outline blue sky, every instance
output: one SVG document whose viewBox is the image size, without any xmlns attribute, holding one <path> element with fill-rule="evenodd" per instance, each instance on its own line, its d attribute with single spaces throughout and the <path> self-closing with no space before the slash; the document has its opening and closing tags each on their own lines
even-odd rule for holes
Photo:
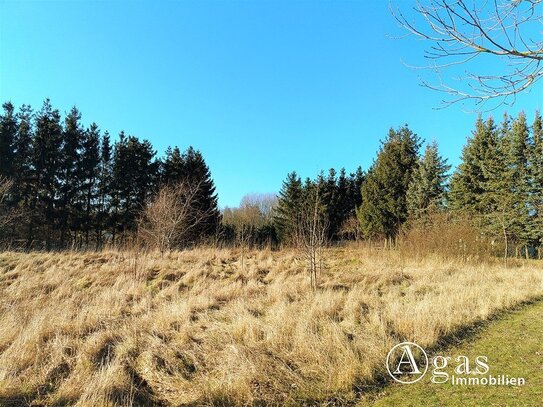
<svg viewBox="0 0 543 407">
<path fill-rule="evenodd" d="M 458 105 L 435 111 L 444 95 L 419 87 L 419 71 L 408 69 L 401 61 L 415 65 L 423 63 L 422 55 L 425 44 L 413 38 L 393 39 L 402 34 L 390 15 L 387 1 L 256 1 L 153 1 L 0 1 L 0 101 L 10 100 L 17 106 L 27 103 L 38 109 L 46 96 L 64 113 L 75 104 L 83 112 L 83 123 L 97 122 L 101 128 L 116 136 L 120 130 L 151 141 L 161 155 L 168 145 L 193 146 L 201 150 L 212 171 L 221 205 L 236 205 L 245 193 L 278 191 L 287 173 L 295 169 L 305 178 L 332 167 L 354 171 L 358 165 L 368 169 L 387 130 L 406 123 L 425 140 L 437 139 L 443 154 L 456 165 L 466 138 L 470 133 L 477 116 Z M 491 113 L 499 119 L 505 110 L 513 114 L 525 109 L 530 119 L 543 102 L 543 88 L 539 86 L 520 98 L 513 107 L 501 107 Z M 407 9 L 413 1 L 397 1 Z"/>
</svg>

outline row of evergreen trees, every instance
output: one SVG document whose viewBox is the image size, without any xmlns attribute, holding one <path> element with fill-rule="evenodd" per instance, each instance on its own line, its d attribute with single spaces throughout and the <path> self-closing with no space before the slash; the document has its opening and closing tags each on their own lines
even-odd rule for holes
<svg viewBox="0 0 543 407">
<path fill-rule="evenodd" d="M 343 170 L 337 180 L 333 169 L 327 179 L 321 175 L 315 180 L 307 180 L 304 185 L 295 173 L 289 174 L 280 192 L 275 218 L 275 224 L 280 236 L 287 240 L 295 234 L 297 221 L 304 207 L 303 202 L 310 197 L 312 188 L 319 188 L 330 240 L 346 237 L 339 232 L 349 230 L 356 213 L 356 226 L 365 239 L 383 239 L 391 245 L 401 232 L 413 225 L 427 222 L 434 212 L 447 212 L 458 218 L 467 219 L 479 230 L 481 237 L 493 242 L 501 239 L 507 255 L 513 248 L 523 249 L 526 255 L 543 244 L 543 133 L 541 116 L 537 111 L 533 124 L 529 126 L 524 112 L 514 119 L 505 114 L 502 126 L 496 126 L 492 117 L 485 121 L 479 116 L 474 130 L 463 151 L 461 163 L 449 181 L 451 167 L 441 155 L 435 142 L 429 143 L 421 155 L 422 140 L 406 126 L 390 131 L 384 140 L 373 164 L 365 175 L 359 170 L 347 178 Z"/>
<path fill-rule="evenodd" d="M 473 136 L 468 142 L 463 151 L 462 162 L 452 178 L 450 193 L 450 206 L 452 210 L 466 212 L 476 223 L 483 233 L 490 236 L 503 239 L 506 255 L 512 242 L 517 250 L 522 248 L 527 257 L 531 248 L 539 248 L 543 243 L 543 141 L 542 118 L 537 111 L 532 126 L 528 125 L 526 117 L 522 112 L 514 121 L 507 115 L 499 126 L 491 118 L 485 121 L 479 118 Z"/>
<path fill-rule="evenodd" d="M 341 169 L 338 174 L 334 168 L 330 169 L 327 177 L 322 173 L 314 179 L 307 178 L 303 182 L 296 172 L 289 173 L 278 196 L 278 202 L 275 211 L 274 222 L 279 240 L 286 243 L 293 243 L 296 234 L 296 230 L 303 211 L 310 210 L 315 204 L 316 191 L 318 191 L 318 209 L 325 221 L 327 235 L 329 240 L 338 240 L 349 234 L 344 227 L 348 219 L 354 216 L 356 208 L 361 204 L 361 188 L 364 182 L 364 174 L 360 166 L 356 172 L 347 175 L 345 169 Z"/>
<path fill-rule="evenodd" d="M 81 123 L 81 114 L 74 106 L 63 120 L 58 110 L 53 108 L 49 100 L 45 100 L 41 109 L 35 113 L 28 105 L 22 105 L 17 112 L 11 103 L 4 103 L 0 123 L 0 178 L 12 180 L 13 186 L 7 200 L 2 203 L 4 211 L 18 212 L 18 220 L 7 230 L 2 231 L 4 240 L 27 247 L 52 248 L 103 246 L 105 242 L 121 243 L 134 232 L 140 211 L 161 185 L 182 180 L 193 181 L 199 185 L 198 203 L 211 214 L 195 233 L 202 237 L 215 233 L 220 217 L 214 185 L 208 168 L 201 154 L 190 146 L 183 154 L 177 147 L 168 149 L 163 159 L 158 158 L 150 142 L 120 133 L 118 140 L 112 143 L 109 133 L 101 131 L 94 122 L 86 129 Z"/>
<path fill-rule="evenodd" d="M 522 112 L 514 119 L 506 115 L 499 126 L 491 118 L 484 120 L 479 117 L 463 151 L 461 163 L 450 179 L 450 166 L 440 154 L 436 143 L 429 143 L 421 152 L 422 140 L 406 126 L 390 130 L 369 170 L 365 174 L 361 168 L 349 175 L 343 169 L 303 180 L 294 172 L 288 174 L 274 204 L 273 197 L 254 197 L 237 210 L 227 208 L 222 225 L 213 181 L 202 155 L 191 147 L 182 153 L 178 147 L 168 149 L 164 157 L 158 158 L 150 142 L 121 132 L 115 143 L 93 123 L 87 129 L 81 125 L 81 114 L 75 107 L 63 118 L 47 99 L 37 113 L 24 104 L 16 113 L 12 103 L 5 103 L 0 118 L 0 179 L 10 179 L 14 184 L 8 199 L 0 202 L 1 210 L 18 213 L 17 222 L 1 232 L 3 240 L 29 247 L 57 248 L 72 247 L 101 247 L 106 243 L 120 244 L 135 232 L 141 211 L 162 185 L 186 180 L 199 186 L 197 197 L 198 210 L 210 214 L 194 232 L 191 243 L 215 235 L 227 241 L 244 241 L 294 243 L 301 215 L 318 198 L 318 212 L 330 241 L 352 238 L 384 239 L 391 244 L 400 233 L 411 225 L 427 221 L 432 212 L 445 212 L 470 220 L 483 236 L 504 243 L 506 254 L 512 247 L 524 249 L 525 255 L 543 244 L 543 129 L 541 115 L 537 113 L 531 126 Z"/>
</svg>

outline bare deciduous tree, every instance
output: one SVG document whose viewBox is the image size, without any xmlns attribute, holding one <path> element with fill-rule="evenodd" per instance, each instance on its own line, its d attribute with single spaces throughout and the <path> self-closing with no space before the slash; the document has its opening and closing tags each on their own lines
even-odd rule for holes
<svg viewBox="0 0 543 407">
<path fill-rule="evenodd" d="M 273 213 L 277 200 L 275 194 L 268 193 L 266 194 L 249 194 L 242 197 L 239 208 L 225 208 L 223 215 L 223 223 L 233 228 L 235 235 L 235 244 L 241 248 L 241 266 L 244 267 L 245 250 L 253 245 L 257 237 L 257 230 L 272 222 L 273 218 Z"/>
<path fill-rule="evenodd" d="M 328 222 L 322 210 L 322 203 L 319 188 L 317 185 L 314 190 L 310 192 L 310 196 L 306 203 L 303 207 L 298 217 L 296 231 L 296 242 L 298 247 L 301 251 L 307 263 L 310 276 L 310 282 L 313 290 L 317 290 L 317 272 L 322 269 L 322 251 L 327 244 L 327 234 Z"/>
<path fill-rule="evenodd" d="M 357 242 L 359 242 L 361 234 L 360 226 L 360 222 L 355 215 L 349 217 L 342 223 L 339 231 L 339 235 L 344 239 L 349 240 L 354 240 Z"/>
<path fill-rule="evenodd" d="M 180 182 L 176 184 L 162 187 L 154 198 L 150 201 L 145 209 L 139 222 L 138 233 L 142 240 L 148 247 L 158 249 L 161 253 L 190 243 L 188 239 L 199 225 L 211 216 L 211 213 L 201 210 L 198 200 L 199 183 Z"/>
<path fill-rule="evenodd" d="M 444 103 L 449 104 L 470 99 L 480 106 L 491 100 L 506 104 L 514 103 L 517 94 L 531 88 L 543 75 L 543 40 L 540 32 L 543 27 L 542 0 L 491 0 L 477 1 L 455 0 L 422 0 L 415 3 L 415 18 L 411 18 L 398 9 L 391 8 L 392 13 L 401 26 L 416 36 L 431 43 L 424 56 L 431 61 L 426 67 L 437 72 L 439 81 L 436 85 L 423 80 L 423 86 L 450 94 L 451 99 Z M 459 64 L 466 69 L 454 87 L 441 80 L 440 72 L 445 68 L 451 68 Z M 480 72 L 484 56 L 492 57 L 491 72 Z"/>
<path fill-rule="evenodd" d="M 251 194 L 245 195 L 242 199 L 240 204 L 240 208 L 257 208 L 259 212 L 263 222 L 269 222 L 272 220 L 275 208 L 277 204 L 277 198 L 276 194 L 270 193 L 266 193 L 262 194 Z"/>
</svg>

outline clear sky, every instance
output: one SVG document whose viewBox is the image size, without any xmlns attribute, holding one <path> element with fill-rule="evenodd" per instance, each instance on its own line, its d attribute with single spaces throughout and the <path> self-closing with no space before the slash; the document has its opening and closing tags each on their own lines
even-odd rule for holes
<svg viewBox="0 0 543 407">
<path fill-rule="evenodd" d="M 393 39 L 402 33 L 390 15 L 387 1 L 167 1 L 0 1 L 0 101 L 10 100 L 17 106 L 26 103 L 38 109 L 47 96 L 63 114 L 76 104 L 82 112 L 84 125 L 94 121 L 115 136 L 121 131 L 151 140 L 161 156 L 168 145 L 177 145 L 183 149 L 190 145 L 202 151 L 216 183 L 220 205 L 235 206 L 246 192 L 277 192 L 287 173 L 296 169 L 303 177 L 314 176 L 322 169 L 345 167 L 349 173 L 359 165 L 368 169 L 387 130 L 406 123 L 425 140 L 437 139 L 444 155 L 455 165 L 476 118 L 475 113 L 466 113 L 460 104 L 437 111 L 443 96 L 419 86 L 418 71 L 407 68 L 401 61 L 416 65 L 422 63 L 423 43 L 412 38 Z M 491 113 L 499 119 L 506 109 L 513 114 L 525 109 L 530 120 L 543 101 L 543 88 L 539 86 L 518 99 L 513 107 L 502 107 Z M 397 0 L 402 7 L 407 8 L 414 2 Z"/>
</svg>

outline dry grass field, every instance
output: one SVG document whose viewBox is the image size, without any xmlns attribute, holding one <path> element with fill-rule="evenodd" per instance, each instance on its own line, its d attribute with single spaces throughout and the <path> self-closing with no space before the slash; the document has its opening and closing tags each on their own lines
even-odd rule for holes
<svg viewBox="0 0 543 407">
<path fill-rule="evenodd" d="M 540 263 L 527 261 L 510 264 L 507 269 L 499 262 L 465 263 L 433 257 L 411 261 L 395 252 L 370 251 L 364 248 L 336 248 L 325 251 L 325 267 L 319 277 L 319 289 L 312 293 L 304 263 L 295 252 L 254 251 L 249 253 L 233 250 L 201 249 L 171 253 L 162 257 L 158 254 L 137 255 L 113 251 L 90 254 L 70 253 L 0 253 L 0 405 L 80 406 L 211 405 L 294 405 L 327 402 L 339 404 L 356 401 L 358 391 L 383 376 L 385 355 L 392 346 L 405 338 L 429 347 L 448 334 L 520 302 L 543 296 L 543 274 Z"/>
</svg>

